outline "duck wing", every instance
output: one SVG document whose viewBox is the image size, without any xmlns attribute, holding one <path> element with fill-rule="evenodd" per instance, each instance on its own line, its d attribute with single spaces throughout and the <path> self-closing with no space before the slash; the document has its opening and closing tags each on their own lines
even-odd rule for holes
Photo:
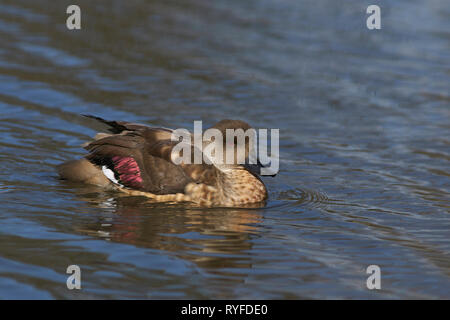
<svg viewBox="0 0 450 320">
<path fill-rule="evenodd" d="M 170 140 L 172 130 L 164 128 L 155 128 L 143 125 L 119 121 L 108 121 L 97 117 L 89 116 L 110 126 L 110 130 L 113 134 L 103 136 L 85 146 L 89 153 L 85 158 L 101 168 L 106 176 L 113 182 L 130 188 L 158 194 L 164 194 L 183 193 L 186 185 L 193 182 L 213 185 L 217 176 L 217 170 L 213 165 L 203 164 L 188 164 L 182 163 L 178 165 L 172 162 L 172 150 L 179 142 Z M 192 155 L 195 149 L 192 145 Z"/>
</svg>

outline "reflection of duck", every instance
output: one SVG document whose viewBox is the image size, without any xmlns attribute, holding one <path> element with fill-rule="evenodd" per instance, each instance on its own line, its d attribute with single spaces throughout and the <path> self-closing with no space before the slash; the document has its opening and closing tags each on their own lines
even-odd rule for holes
<svg viewBox="0 0 450 320">
<path fill-rule="evenodd" d="M 232 268 L 250 268 L 252 263 L 252 257 L 246 253 L 253 247 L 252 239 L 259 235 L 263 218 L 261 209 L 223 208 L 206 208 L 194 207 L 178 204 L 167 204 L 150 202 L 143 198 L 134 198 L 122 193 L 103 192 L 102 188 L 95 186 L 83 187 L 79 186 L 74 189 L 78 199 L 88 203 L 95 208 L 102 208 L 101 214 L 91 216 L 87 223 L 84 219 L 81 223 L 76 222 L 73 226 L 76 231 L 80 233 L 118 243 L 127 244 L 142 248 L 150 248 L 172 253 L 214 273 L 233 273 Z"/>
<path fill-rule="evenodd" d="M 221 163 L 213 158 L 211 164 L 187 164 L 183 162 L 178 165 L 174 164 L 172 151 L 179 141 L 171 141 L 172 130 L 163 128 L 154 128 L 143 125 L 119 121 L 107 121 L 98 117 L 88 116 L 109 125 L 111 134 L 102 133 L 96 134 L 95 141 L 86 144 L 85 148 L 90 152 L 85 158 L 64 163 L 58 167 L 61 178 L 121 190 L 129 194 L 149 196 L 157 201 L 188 201 L 207 206 L 237 206 L 260 203 L 267 198 L 267 191 L 264 184 L 258 176 L 260 164 L 256 165 L 238 164 L 237 158 L 238 152 L 243 152 L 248 160 L 250 146 L 248 140 L 243 144 L 228 144 L 224 140 L 222 148 L 224 155 L 228 154 L 227 149 L 232 148 L 230 154 L 234 155 L 234 161 Z M 222 120 L 211 128 L 218 130 L 225 138 L 227 129 L 241 129 L 245 131 L 251 128 L 247 123 L 237 120 Z M 192 154 L 199 151 L 191 143 Z"/>
</svg>

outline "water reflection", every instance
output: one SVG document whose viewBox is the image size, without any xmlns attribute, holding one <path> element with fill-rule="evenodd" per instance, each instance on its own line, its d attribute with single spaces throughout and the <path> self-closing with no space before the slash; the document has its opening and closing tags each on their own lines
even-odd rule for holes
<svg viewBox="0 0 450 320">
<path fill-rule="evenodd" d="M 125 196 L 115 192 L 106 192 L 98 188 L 90 186 L 86 188 L 80 187 L 76 193 L 78 200 L 89 202 L 91 206 L 107 210 L 107 214 L 97 217 L 97 221 L 81 225 L 74 226 L 74 231 L 111 241 L 172 252 L 183 258 L 196 263 L 200 267 L 208 269 L 217 267 L 224 268 L 250 268 L 249 253 L 252 247 L 251 239 L 259 236 L 259 225 L 263 219 L 262 213 L 259 209 L 240 208 L 236 209 L 224 208 L 199 208 L 185 203 L 181 204 L 167 204 L 155 203 L 143 197 L 135 197 Z"/>
</svg>

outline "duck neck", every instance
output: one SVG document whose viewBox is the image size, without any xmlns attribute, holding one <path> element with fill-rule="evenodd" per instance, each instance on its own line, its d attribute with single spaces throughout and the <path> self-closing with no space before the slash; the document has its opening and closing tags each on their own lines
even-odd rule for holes
<svg viewBox="0 0 450 320">
<path fill-rule="evenodd" d="M 230 169 L 220 170 L 218 181 L 218 189 L 221 190 L 221 197 L 227 202 L 235 205 L 241 203 L 250 203 L 261 202 L 267 198 L 267 191 L 264 184 L 259 178 L 243 168 L 239 168 L 237 169 Z"/>
</svg>

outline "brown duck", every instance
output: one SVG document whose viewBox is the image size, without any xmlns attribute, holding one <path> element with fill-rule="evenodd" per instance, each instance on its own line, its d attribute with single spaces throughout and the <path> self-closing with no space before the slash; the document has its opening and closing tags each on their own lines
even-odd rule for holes
<svg viewBox="0 0 450 320">
<path fill-rule="evenodd" d="M 258 160 L 258 165 L 242 164 L 216 164 L 213 159 L 211 164 L 174 164 L 171 151 L 178 142 L 170 140 L 173 130 L 165 128 L 155 128 L 140 124 L 118 121 L 108 121 L 98 117 L 86 115 L 108 125 L 110 133 L 99 133 L 95 136 L 94 141 L 84 144 L 84 148 L 90 152 L 84 158 L 67 162 L 58 166 L 58 171 L 61 178 L 67 180 L 97 185 L 110 189 L 116 189 L 132 195 L 143 195 L 160 202 L 191 202 L 204 206 L 226 206 L 233 207 L 260 203 L 267 199 L 268 195 L 264 184 L 259 177 L 261 165 Z M 239 120 L 222 120 L 212 127 L 219 130 L 225 138 L 226 129 L 241 129 L 246 130 L 251 128 L 247 123 Z M 224 155 L 227 148 L 232 147 L 236 157 L 236 146 L 223 143 Z M 248 160 L 248 140 L 245 146 L 245 155 Z"/>
</svg>

